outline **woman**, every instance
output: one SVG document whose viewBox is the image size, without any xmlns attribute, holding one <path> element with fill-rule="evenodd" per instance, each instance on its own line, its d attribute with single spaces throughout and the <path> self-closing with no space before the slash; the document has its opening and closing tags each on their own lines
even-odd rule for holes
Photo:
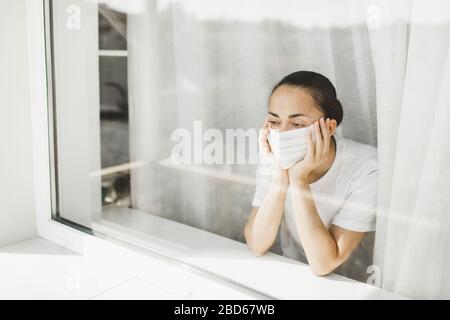
<svg viewBox="0 0 450 320">
<path fill-rule="evenodd" d="M 280 228 L 281 247 L 284 256 L 309 263 L 312 271 L 315 275 L 327 275 L 345 262 L 360 245 L 366 232 L 374 231 L 377 193 L 377 152 L 376 148 L 336 135 L 336 128 L 343 119 L 342 107 L 336 96 L 336 90 L 330 81 L 321 74 L 307 71 L 299 71 L 286 76 L 273 88 L 269 101 L 269 109 L 260 140 L 263 158 L 269 159 L 270 163 L 260 163 L 257 172 L 257 184 L 252 204 L 253 208 L 244 230 L 247 245 L 255 255 L 262 255 L 273 246 Z M 282 140 L 276 141 L 283 134 L 290 134 L 289 148 L 296 151 L 283 155 Z M 302 138 L 307 147 L 304 148 L 306 155 L 302 155 Z"/>
</svg>

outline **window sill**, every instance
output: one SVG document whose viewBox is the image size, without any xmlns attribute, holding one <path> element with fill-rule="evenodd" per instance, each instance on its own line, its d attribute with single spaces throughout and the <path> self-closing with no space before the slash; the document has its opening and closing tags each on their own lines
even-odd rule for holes
<svg viewBox="0 0 450 320">
<path fill-rule="evenodd" d="M 323 277 L 314 276 L 307 265 L 269 252 L 263 256 L 257 257 L 250 252 L 245 244 L 205 231 L 153 215 L 126 208 L 115 207 L 104 210 L 101 216 L 93 218 L 92 227 L 94 232 L 122 240 L 146 249 L 161 256 L 178 261 L 185 267 L 192 266 L 194 270 L 199 270 L 208 278 L 219 278 L 224 282 L 248 292 L 254 291 L 256 297 L 283 299 L 403 299 L 401 297 L 375 287 L 334 274 Z"/>
</svg>

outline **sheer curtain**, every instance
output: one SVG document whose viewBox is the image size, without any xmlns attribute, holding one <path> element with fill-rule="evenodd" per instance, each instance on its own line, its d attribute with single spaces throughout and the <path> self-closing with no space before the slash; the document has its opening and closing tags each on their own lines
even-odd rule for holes
<svg viewBox="0 0 450 320">
<path fill-rule="evenodd" d="M 194 134 L 194 121 L 201 120 L 203 129 L 214 128 L 224 133 L 227 128 L 259 128 L 267 109 L 267 98 L 271 88 L 282 76 L 297 70 L 313 70 L 328 76 L 335 84 L 344 108 L 344 120 L 339 131 L 345 137 L 376 146 L 379 150 L 380 183 L 375 263 L 380 267 L 384 288 L 412 297 L 449 297 L 449 216 L 444 210 L 449 207 L 450 172 L 446 162 L 449 158 L 449 94 L 448 21 L 442 15 L 448 5 L 443 1 L 436 1 L 433 9 L 424 1 L 287 1 L 262 0 L 254 1 L 144 1 L 145 10 L 128 16 L 130 111 L 130 157 L 137 165 L 131 174 L 133 207 L 141 211 L 165 217 L 243 242 L 243 227 L 251 208 L 250 202 L 254 189 L 255 165 L 189 165 L 178 167 L 170 163 L 170 153 L 174 143 L 171 139 L 172 131 L 183 127 L 192 133 L 192 144 L 201 143 L 202 137 Z M 427 23 L 435 14 L 442 18 L 431 25 Z M 346 275 L 361 279 L 347 269 Z M 358 260 L 352 266 L 358 268 Z"/>
<path fill-rule="evenodd" d="M 394 6 L 393 2 L 379 2 L 381 12 L 385 14 L 380 30 L 370 30 L 377 84 L 377 99 L 380 178 L 375 263 L 380 267 L 384 288 L 413 298 L 450 298 L 450 215 L 448 211 L 450 200 L 450 144 L 448 139 L 450 132 L 448 122 L 450 118 L 450 9 L 448 1 L 402 1 Z"/>
</svg>

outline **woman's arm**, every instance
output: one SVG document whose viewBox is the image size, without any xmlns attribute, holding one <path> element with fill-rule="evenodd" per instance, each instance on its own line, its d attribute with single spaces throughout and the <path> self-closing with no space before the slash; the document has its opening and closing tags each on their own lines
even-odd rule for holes
<svg viewBox="0 0 450 320">
<path fill-rule="evenodd" d="M 364 236 L 364 232 L 357 232 L 345 229 L 334 225 L 328 230 L 323 223 L 317 211 L 311 190 L 309 184 L 308 176 L 312 170 L 325 161 L 329 155 L 331 136 L 329 118 L 325 121 L 322 117 L 319 121 L 314 124 L 314 129 L 316 140 L 314 145 L 312 138 L 312 132 L 308 132 L 308 151 L 306 157 L 289 170 L 289 177 L 292 193 L 292 201 L 296 227 L 299 237 L 312 270 L 315 275 L 325 275 L 331 272 L 346 260 L 358 245 Z"/>
<path fill-rule="evenodd" d="M 289 180 L 288 171 L 280 168 L 278 163 L 271 153 L 270 145 L 267 140 L 267 136 L 269 127 L 268 123 L 268 119 L 265 119 L 259 139 L 260 148 L 270 162 L 272 178 L 270 187 L 260 207 L 258 208 L 253 208 L 244 229 L 244 235 L 248 246 L 255 255 L 260 256 L 270 249 L 275 240 L 282 217 L 285 203 L 286 195 L 289 184 Z"/>
<path fill-rule="evenodd" d="M 308 182 L 298 178 L 295 183 L 291 183 L 293 209 L 297 231 L 312 271 L 317 275 L 327 275 L 348 259 L 352 252 L 358 245 L 364 236 L 364 232 L 357 232 L 345 229 L 334 225 L 328 230 L 324 225 L 318 214 Z"/>
<path fill-rule="evenodd" d="M 253 208 L 250 216 L 245 226 L 244 233 L 247 244 L 253 253 L 258 256 L 263 254 L 270 249 L 274 242 L 275 241 L 278 230 L 282 218 L 288 184 L 280 181 L 273 180 L 270 188 L 263 201 L 262 205 L 258 208 Z"/>
</svg>

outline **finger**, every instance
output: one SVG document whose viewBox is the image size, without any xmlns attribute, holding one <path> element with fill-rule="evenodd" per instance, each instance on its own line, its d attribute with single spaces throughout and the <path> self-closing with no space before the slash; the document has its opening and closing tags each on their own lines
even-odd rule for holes
<svg viewBox="0 0 450 320">
<path fill-rule="evenodd" d="M 316 150 L 315 155 L 317 156 L 321 154 L 323 145 L 323 140 L 320 132 L 319 121 L 316 121 L 314 124 L 314 129 L 316 141 Z"/>
<path fill-rule="evenodd" d="M 262 145 L 262 143 L 265 137 L 266 139 L 267 133 L 267 129 L 269 128 L 268 117 L 266 117 L 260 130 L 260 133 L 259 138 Z"/>
<path fill-rule="evenodd" d="M 264 128 L 266 129 L 261 129 L 260 140 L 260 145 L 262 149 L 265 153 L 270 153 L 271 151 L 270 145 L 269 145 L 267 137 L 268 133 L 268 128 Z"/>
<path fill-rule="evenodd" d="M 266 117 L 262 127 L 262 129 L 265 129 L 269 127 L 269 119 L 270 118 Z"/>
<path fill-rule="evenodd" d="M 268 149 L 268 152 L 271 153 L 272 151 L 268 138 L 268 136 L 272 127 L 269 121 L 267 119 L 267 128 L 265 130 L 265 137 Z"/>
<path fill-rule="evenodd" d="M 330 132 L 326 122 L 324 118 L 321 118 L 321 130 L 323 138 L 324 143 L 323 146 L 323 150 L 324 154 L 328 153 L 330 145 Z M 328 119 L 327 120 L 328 122 Z"/>
<path fill-rule="evenodd" d="M 311 131 L 313 130 L 308 130 L 307 135 L 308 148 L 307 152 L 307 156 L 314 158 L 315 154 L 315 149 L 312 137 L 313 132 Z"/>
<path fill-rule="evenodd" d="M 264 153 L 268 154 L 272 151 L 271 150 L 269 143 L 265 142 L 267 141 L 262 141 L 261 143 L 261 147 Z"/>
<path fill-rule="evenodd" d="M 267 138 L 268 132 L 269 134 L 269 129 L 267 128 L 263 129 L 261 129 L 261 137 L 263 138 Z"/>
<path fill-rule="evenodd" d="M 269 154 L 270 152 L 270 146 L 269 148 L 268 144 L 262 144 L 261 146 L 264 153 Z"/>
</svg>

